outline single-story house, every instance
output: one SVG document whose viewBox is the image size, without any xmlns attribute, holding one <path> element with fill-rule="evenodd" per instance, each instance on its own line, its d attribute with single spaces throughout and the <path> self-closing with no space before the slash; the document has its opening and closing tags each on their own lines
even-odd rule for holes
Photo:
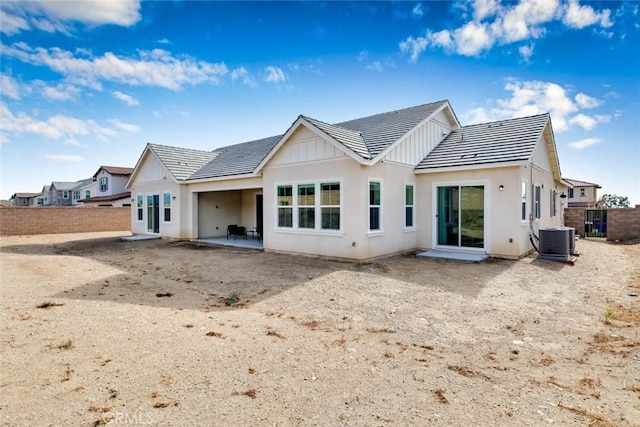
<svg viewBox="0 0 640 427">
<path fill-rule="evenodd" d="M 486 254 L 496 257 L 517 258 L 531 252 L 530 231 L 564 224 L 560 194 L 570 186 L 561 176 L 550 116 L 545 114 L 462 127 L 449 102 L 445 100 L 333 124 L 300 115 L 284 134 L 208 151 L 149 144 L 145 147 L 127 184 L 133 201 L 131 229 L 134 234 L 149 234 L 178 239 L 199 239 L 225 236 L 230 224 L 258 230 L 264 250 L 361 260 L 419 249 L 438 249 Z"/>
<path fill-rule="evenodd" d="M 15 193 L 10 197 L 10 202 L 12 206 L 22 207 L 35 206 L 43 206 L 43 193 Z"/>
</svg>

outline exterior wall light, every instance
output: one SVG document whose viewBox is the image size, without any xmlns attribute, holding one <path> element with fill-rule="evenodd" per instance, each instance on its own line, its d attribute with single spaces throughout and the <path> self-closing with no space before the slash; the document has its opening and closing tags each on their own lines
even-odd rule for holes
<svg viewBox="0 0 640 427">
<path fill-rule="evenodd" d="M 504 191 L 504 185 L 500 185 L 499 187 L 499 191 L 502 192 Z"/>
</svg>

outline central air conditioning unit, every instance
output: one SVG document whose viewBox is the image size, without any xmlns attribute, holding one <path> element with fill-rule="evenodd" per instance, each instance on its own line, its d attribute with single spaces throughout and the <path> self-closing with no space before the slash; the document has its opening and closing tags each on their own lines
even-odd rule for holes
<svg viewBox="0 0 640 427">
<path fill-rule="evenodd" d="M 545 259 L 564 260 L 570 260 L 572 255 L 575 251 L 575 230 L 567 227 L 555 227 L 539 230 L 540 257 Z"/>
</svg>

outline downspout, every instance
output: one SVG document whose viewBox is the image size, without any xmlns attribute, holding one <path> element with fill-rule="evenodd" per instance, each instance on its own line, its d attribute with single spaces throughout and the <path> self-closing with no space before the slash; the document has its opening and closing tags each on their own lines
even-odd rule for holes
<svg viewBox="0 0 640 427">
<path fill-rule="evenodd" d="M 533 171 L 533 159 L 531 158 L 529 166 L 530 166 L 530 175 L 531 201 L 530 205 L 531 205 L 529 216 L 529 237 L 531 244 L 537 253 L 540 253 L 539 248 L 539 237 L 535 234 L 533 226 L 534 210 L 534 200 L 535 194 L 534 194 Z"/>
</svg>

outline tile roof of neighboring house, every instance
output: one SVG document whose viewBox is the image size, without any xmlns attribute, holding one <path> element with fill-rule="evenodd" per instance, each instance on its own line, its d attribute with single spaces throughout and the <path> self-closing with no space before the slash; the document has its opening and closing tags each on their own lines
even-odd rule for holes
<svg viewBox="0 0 640 427">
<path fill-rule="evenodd" d="M 357 132 L 361 134 L 371 159 L 376 156 L 448 102 L 445 100 L 435 102 L 379 114 L 334 124 L 334 126 Z M 348 146 L 344 141 L 343 143 Z"/>
<path fill-rule="evenodd" d="M 131 175 L 133 172 L 134 168 L 126 167 L 103 166 L 101 166 L 98 170 L 93 176 L 95 178 L 99 174 L 100 170 L 103 170 L 112 175 Z"/>
<path fill-rule="evenodd" d="M 189 180 L 220 177 L 252 173 L 258 165 L 277 143 L 283 135 L 279 135 L 230 146 L 215 150 L 215 158 L 190 176 Z"/>
<path fill-rule="evenodd" d="M 421 169 L 468 166 L 492 163 L 499 163 L 519 161 L 525 161 L 529 159 L 549 120 L 549 114 L 538 115 L 467 126 L 453 131 L 428 154 L 416 168 Z"/>
<path fill-rule="evenodd" d="M 44 193 L 16 193 L 11 197 L 14 198 L 30 198 L 42 195 Z"/>
<path fill-rule="evenodd" d="M 568 182 L 575 187 L 577 186 L 582 187 L 591 187 L 602 188 L 597 184 L 573 179 L 565 178 L 563 177 L 564 180 Z"/>
<path fill-rule="evenodd" d="M 83 180 L 77 181 L 75 187 L 72 189 L 76 190 L 81 188 L 94 182 L 92 178 L 88 178 Z"/>
<path fill-rule="evenodd" d="M 163 164 L 177 180 L 184 180 L 204 166 L 216 157 L 218 153 L 214 152 L 152 144 L 147 145 L 158 157 Z"/>
<path fill-rule="evenodd" d="M 101 196 L 78 200 L 81 202 L 92 202 L 113 201 L 131 197 L 131 192 L 124 192 L 122 193 L 116 194 L 108 196 Z"/>
<path fill-rule="evenodd" d="M 51 186 L 56 188 L 55 189 L 55 190 L 60 191 L 69 191 L 73 190 L 76 186 L 78 182 L 64 182 L 54 181 Z"/>
</svg>

